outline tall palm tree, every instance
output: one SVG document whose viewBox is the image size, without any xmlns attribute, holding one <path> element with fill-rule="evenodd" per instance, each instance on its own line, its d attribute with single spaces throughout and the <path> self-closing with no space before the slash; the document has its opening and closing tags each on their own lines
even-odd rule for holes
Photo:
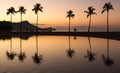
<svg viewBox="0 0 120 73">
<path fill-rule="evenodd" d="M 16 12 L 14 8 L 15 7 L 9 7 L 11 8 L 7 9 L 7 15 L 11 14 L 10 16 L 10 20 L 12 24 L 12 14 L 13 16 Z M 11 50 L 11 53 L 7 52 L 5 53 L 10 57 L 12 58 L 10 59 L 14 58 L 15 54 L 13 53 L 12 52 L 12 36 L 10 42 L 11 48 L 10 46 Z"/>
<path fill-rule="evenodd" d="M 113 10 L 114 9 L 112 4 L 109 2 L 107 3 L 105 3 L 103 7 L 102 14 L 106 11 L 107 11 L 107 32 L 109 32 L 109 10 Z"/>
<path fill-rule="evenodd" d="M 39 11 L 42 12 L 44 11 L 42 9 L 44 8 L 40 5 L 42 4 L 37 3 L 37 4 L 33 6 L 35 7 L 31 10 L 36 12 L 34 13 L 37 15 L 36 26 L 36 32 L 38 32 L 37 25 L 38 27 L 38 13 Z"/>
<path fill-rule="evenodd" d="M 69 37 L 69 49 L 67 51 L 67 55 L 70 59 L 71 58 L 74 56 L 75 52 L 72 48 L 71 50 L 71 45 L 70 38 L 70 34 Z"/>
<path fill-rule="evenodd" d="M 87 18 L 90 17 L 88 29 L 88 32 L 90 32 L 91 19 L 91 16 L 98 13 L 93 12 L 95 11 L 95 8 L 92 7 L 94 6 L 90 6 L 89 8 L 88 6 L 88 11 L 84 11 L 86 14 L 87 12 Z"/>
<path fill-rule="evenodd" d="M 71 16 L 72 18 L 75 17 L 75 13 L 74 15 L 72 10 L 70 10 L 67 12 L 67 16 L 65 16 L 69 18 L 69 34 L 70 32 L 70 28 Z"/>
<path fill-rule="evenodd" d="M 22 14 L 25 14 L 26 10 L 23 6 L 20 6 L 18 11 L 16 12 L 20 12 L 21 18 L 21 22 L 20 31 L 22 31 Z"/>
<path fill-rule="evenodd" d="M 16 12 L 14 8 L 15 7 L 9 7 L 11 8 L 7 9 L 7 15 L 11 14 L 10 19 L 11 17 L 11 23 L 12 21 L 12 14 L 13 16 Z"/>
</svg>

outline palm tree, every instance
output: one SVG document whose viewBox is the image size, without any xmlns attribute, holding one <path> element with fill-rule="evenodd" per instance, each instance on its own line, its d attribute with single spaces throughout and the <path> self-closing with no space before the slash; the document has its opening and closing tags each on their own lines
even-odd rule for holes
<svg viewBox="0 0 120 73">
<path fill-rule="evenodd" d="M 20 31 L 22 31 L 22 14 L 25 14 L 26 10 L 23 6 L 19 7 L 19 10 L 16 12 L 20 12 L 21 16 L 21 22 Z"/>
<path fill-rule="evenodd" d="M 42 12 L 44 11 L 42 9 L 44 8 L 40 5 L 42 4 L 37 3 L 37 4 L 33 6 L 35 7 L 31 10 L 36 12 L 34 13 L 37 15 L 36 26 L 36 32 L 38 32 L 37 25 L 38 27 L 38 13 L 39 11 Z"/>
<path fill-rule="evenodd" d="M 7 55 L 9 59 L 14 59 L 14 55 L 15 56 L 17 55 L 13 52 L 12 51 L 12 38 L 11 36 L 10 47 L 11 45 L 10 50 L 11 48 L 10 53 L 7 51 L 6 54 Z M 11 14 L 10 18 L 11 24 L 12 22 L 12 14 L 13 16 L 16 12 L 14 8 L 15 7 L 9 7 L 11 8 L 7 9 L 7 15 Z"/>
<path fill-rule="evenodd" d="M 71 58 L 74 56 L 75 51 L 72 49 L 71 48 L 70 37 L 69 35 L 69 49 L 67 51 L 67 55 L 70 59 Z"/>
<path fill-rule="evenodd" d="M 107 55 L 106 56 L 102 55 L 102 57 L 103 61 L 106 66 L 112 66 L 114 63 L 113 59 L 110 58 L 109 53 L 109 38 L 107 38 Z"/>
<path fill-rule="evenodd" d="M 87 50 L 87 56 L 86 54 L 85 58 L 88 58 L 89 61 L 92 62 L 94 59 L 95 61 L 95 58 L 96 54 L 92 52 L 91 41 L 90 42 L 90 37 L 88 37 L 89 44 L 90 50 Z"/>
<path fill-rule="evenodd" d="M 11 23 L 12 21 L 12 14 L 13 16 L 16 12 L 14 8 L 15 7 L 9 7 L 11 8 L 7 9 L 7 15 L 11 14 L 10 18 L 11 16 Z"/>
<path fill-rule="evenodd" d="M 75 17 L 75 13 L 74 15 L 72 10 L 70 10 L 67 12 L 67 16 L 65 16 L 69 18 L 69 34 L 70 32 L 70 28 L 71 16 L 72 18 Z"/>
<path fill-rule="evenodd" d="M 105 3 L 103 7 L 102 14 L 106 11 L 107 11 L 107 32 L 109 32 L 109 10 L 113 10 L 114 9 L 112 4 L 109 2 L 107 3 Z"/>
<path fill-rule="evenodd" d="M 91 16 L 98 13 L 93 12 L 95 11 L 95 8 L 92 7 L 94 6 L 90 6 L 89 8 L 88 6 L 88 11 L 84 11 L 86 14 L 87 12 L 87 18 L 90 17 L 88 29 L 88 32 L 90 32 L 91 19 Z"/>
</svg>

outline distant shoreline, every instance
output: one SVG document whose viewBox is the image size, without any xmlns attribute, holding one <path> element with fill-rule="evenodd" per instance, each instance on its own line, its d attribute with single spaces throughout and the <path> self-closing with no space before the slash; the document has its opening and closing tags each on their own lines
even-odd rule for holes
<svg viewBox="0 0 120 73">
<path fill-rule="evenodd" d="M 91 33 L 85 32 L 69 32 L 71 33 L 67 32 L 37 32 L 39 33 L 33 32 L 21 32 L 23 33 L 17 32 L 0 32 L 0 36 L 6 35 L 5 36 L 9 35 L 15 37 L 19 37 L 21 33 L 23 37 L 24 36 L 28 36 L 29 37 L 38 35 L 39 37 L 39 35 L 46 36 L 78 36 L 91 37 L 103 38 L 107 38 L 111 39 L 118 40 L 120 41 L 120 32 L 108 32 L 110 33 L 104 32 L 89 32 Z"/>
</svg>

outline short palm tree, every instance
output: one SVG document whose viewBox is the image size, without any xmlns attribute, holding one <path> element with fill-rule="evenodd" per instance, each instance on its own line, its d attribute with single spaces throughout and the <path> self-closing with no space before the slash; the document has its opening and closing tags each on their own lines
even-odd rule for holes
<svg viewBox="0 0 120 73">
<path fill-rule="evenodd" d="M 90 32 L 91 19 L 91 16 L 98 13 L 93 12 L 95 11 L 95 8 L 92 7 L 94 6 L 90 6 L 89 8 L 88 6 L 88 11 L 84 11 L 86 14 L 87 12 L 87 18 L 90 17 L 88 29 L 88 32 Z"/>
<path fill-rule="evenodd" d="M 74 15 L 72 10 L 70 10 L 67 12 L 67 16 L 65 16 L 69 18 L 69 34 L 70 32 L 70 28 L 71 16 L 72 18 L 75 17 L 75 13 Z"/>
<path fill-rule="evenodd" d="M 13 16 L 16 12 L 14 8 L 15 7 L 9 7 L 11 8 L 7 9 L 7 15 L 11 14 L 10 18 L 11 16 L 11 23 L 12 21 L 12 14 Z"/>
<path fill-rule="evenodd" d="M 106 11 L 107 11 L 107 32 L 109 32 L 109 10 L 113 10 L 114 9 L 112 4 L 109 2 L 107 3 L 105 3 L 103 7 L 102 14 Z"/>
<path fill-rule="evenodd" d="M 19 10 L 16 12 L 20 12 L 21 16 L 21 24 L 20 31 L 22 31 L 22 14 L 25 14 L 26 10 L 23 6 L 19 7 Z"/>
<path fill-rule="evenodd" d="M 38 13 L 39 11 L 42 12 L 44 11 L 42 9 L 44 8 L 40 5 L 42 4 L 37 3 L 37 4 L 33 6 L 35 7 L 31 10 L 36 12 L 34 13 L 37 15 L 36 26 L 36 32 L 38 32 L 37 25 L 38 27 Z"/>
</svg>

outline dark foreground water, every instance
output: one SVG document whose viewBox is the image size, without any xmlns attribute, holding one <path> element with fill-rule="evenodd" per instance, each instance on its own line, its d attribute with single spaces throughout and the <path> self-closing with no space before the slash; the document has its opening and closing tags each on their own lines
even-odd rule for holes
<svg viewBox="0 0 120 73">
<path fill-rule="evenodd" d="M 1 39 L 0 42 L 0 73 L 120 73 L 120 41 L 116 40 L 105 39 L 99 38 L 81 37 L 59 36 L 37 36 L 39 37 L 34 36 L 25 40 L 21 40 L 21 44 L 19 38 L 12 38 L 12 42 L 10 39 L 4 40 L 6 39 Z"/>
</svg>

